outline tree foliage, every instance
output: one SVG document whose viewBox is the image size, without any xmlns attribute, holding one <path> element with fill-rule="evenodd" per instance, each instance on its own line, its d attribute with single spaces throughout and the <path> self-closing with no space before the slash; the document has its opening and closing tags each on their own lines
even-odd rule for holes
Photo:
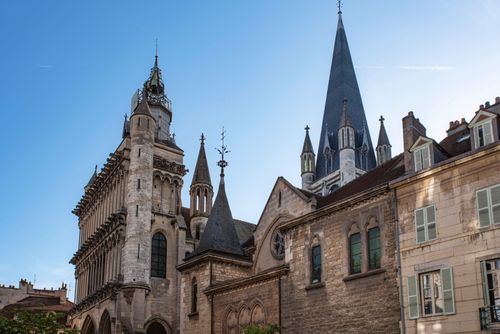
<svg viewBox="0 0 500 334">
<path fill-rule="evenodd" d="M 244 328 L 244 334 L 275 334 L 279 333 L 280 327 L 274 324 L 271 324 L 266 326 L 252 325 L 248 326 Z"/>
<path fill-rule="evenodd" d="M 5 334 L 57 334 L 66 333 L 64 334 L 76 333 L 76 331 L 68 329 L 59 321 L 65 315 L 53 312 L 44 313 L 21 311 L 15 315 L 14 319 L 10 319 L 0 316 L 0 333 Z"/>
</svg>

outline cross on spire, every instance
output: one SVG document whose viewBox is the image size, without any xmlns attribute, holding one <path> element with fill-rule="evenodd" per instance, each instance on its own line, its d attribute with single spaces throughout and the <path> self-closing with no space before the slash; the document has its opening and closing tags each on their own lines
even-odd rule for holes
<svg viewBox="0 0 500 334">
<path fill-rule="evenodd" d="M 205 139 L 204 133 L 202 133 L 200 139 L 201 144 L 203 145 L 205 141 L 206 137 Z"/>
<path fill-rule="evenodd" d="M 386 120 L 385 119 L 381 114 L 379 121 L 382 123 Z"/>
<path fill-rule="evenodd" d="M 307 133 L 310 129 L 310 128 L 307 124 L 305 128 L 305 129 Z"/>
<path fill-rule="evenodd" d="M 227 162 L 224 158 L 225 154 L 230 153 L 230 152 L 225 144 L 225 135 L 226 131 L 223 126 L 221 134 L 221 148 L 216 148 L 221 157 L 221 159 L 217 164 L 221 169 L 221 175 L 220 173 L 221 179 L 221 183 L 224 176 L 224 168 L 227 167 L 228 163 Z"/>
<path fill-rule="evenodd" d="M 338 14 L 342 14 L 342 9 L 343 5 L 342 0 L 337 0 Z"/>
</svg>

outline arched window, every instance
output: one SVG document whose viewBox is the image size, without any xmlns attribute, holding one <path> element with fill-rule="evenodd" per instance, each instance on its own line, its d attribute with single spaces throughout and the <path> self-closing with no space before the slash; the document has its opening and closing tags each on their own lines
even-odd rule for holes
<svg viewBox="0 0 500 334">
<path fill-rule="evenodd" d="M 158 322 L 153 322 L 152 324 L 148 326 L 146 333 L 147 334 L 167 334 L 167 332 L 163 326 Z"/>
<path fill-rule="evenodd" d="M 152 241 L 151 256 L 151 277 L 166 278 L 166 258 L 167 254 L 166 243 L 166 238 L 162 233 L 158 232 L 153 235 Z"/>
<path fill-rule="evenodd" d="M 321 256 L 321 247 L 318 243 L 317 245 L 314 245 L 311 249 L 311 284 L 316 284 L 321 282 L 322 263 Z"/>
<path fill-rule="evenodd" d="M 362 258 L 361 241 L 361 234 L 359 233 L 355 233 L 349 236 L 349 246 L 350 268 L 350 274 L 354 274 L 362 272 L 361 271 L 361 262 Z"/>
<path fill-rule="evenodd" d="M 381 267 L 381 256 L 380 235 L 380 231 L 379 227 L 375 227 L 368 230 L 368 244 L 369 266 L 369 270 L 377 269 Z"/>
<path fill-rule="evenodd" d="M 198 307 L 197 309 L 198 301 L 198 289 L 196 277 L 192 279 L 191 288 L 191 313 L 199 312 L 198 311 Z"/>
</svg>

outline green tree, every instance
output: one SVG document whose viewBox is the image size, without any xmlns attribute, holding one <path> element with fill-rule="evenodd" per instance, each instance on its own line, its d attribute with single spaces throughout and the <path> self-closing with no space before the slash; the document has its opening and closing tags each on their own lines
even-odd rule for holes
<svg viewBox="0 0 500 334">
<path fill-rule="evenodd" d="M 5 334 L 65 334 L 76 333 L 76 331 L 68 329 L 59 321 L 64 315 L 59 313 L 51 312 L 45 313 L 21 311 L 15 315 L 14 319 L 10 319 L 0 316 L 0 333 Z"/>
<path fill-rule="evenodd" d="M 279 333 L 280 329 L 280 327 L 274 324 L 271 324 L 264 327 L 257 325 L 251 325 L 244 328 L 244 334 L 275 334 Z"/>
</svg>

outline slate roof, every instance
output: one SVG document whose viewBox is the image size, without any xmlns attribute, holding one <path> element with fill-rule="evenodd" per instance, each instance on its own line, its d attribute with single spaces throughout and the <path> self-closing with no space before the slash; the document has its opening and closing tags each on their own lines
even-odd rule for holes
<svg viewBox="0 0 500 334">
<path fill-rule="evenodd" d="M 142 98 L 141 102 L 137 105 L 133 112 L 133 114 L 140 114 L 147 115 L 153 117 L 150 110 L 149 105 L 146 98 Z"/>
<path fill-rule="evenodd" d="M 151 70 L 150 76 L 144 85 L 144 90 L 145 88 L 146 92 L 154 95 L 158 95 L 160 96 L 164 95 L 164 84 L 162 79 L 161 70 L 158 65 L 158 56 L 155 56 L 155 60 L 153 68 Z"/>
<path fill-rule="evenodd" d="M 191 258 L 209 251 L 243 257 L 244 253 L 240 243 L 225 191 L 224 179 L 222 176 L 219 186 L 219 190 L 203 233 L 199 244 L 196 248 L 187 258 Z"/>
<path fill-rule="evenodd" d="M 318 201 L 317 208 L 320 208 L 345 199 L 365 191 L 381 185 L 404 175 L 404 164 L 403 155 L 402 153 L 383 164 L 350 182 L 345 185 L 334 192 L 324 197 L 317 197 Z"/>
<path fill-rule="evenodd" d="M 381 118 L 380 123 L 381 123 L 380 128 L 379 135 L 378 139 L 377 146 L 381 146 L 386 145 L 390 146 L 390 142 L 384 125 L 383 118 Z"/>
<path fill-rule="evenodd" d="M 352 124 L 349 113 L 348 106 L 348 102 L 347 98 L 344 98 L 342 112 L 340 121 L 339 128 L 343 127 L 352 126 Z M 363 122 L 363 126 L 364 128 L 364 124 Z"/>
<path fill-rule="evenodd" d="M 314 151 L 309 134 L 309 127 L 306 127 L 306 133 L 303 146 L 302 153 L 314 153 Z"/>
<path fill-rule="evenodd" d="M 234 224 L 239 241 L 242 246 L 252 237 L 253 237 L 253 233 L 256 229 L 256 225 L 248 222 L 236 219 L 234 219 Z"/>
<path fill-rule="evenodd" d="M 200 145 L 200 148 L 195 169 L 192 181 L 192 185 L 197 184 L 206 184 L 211 185 L 211 180 L 204 146 L 203 140 Z"/>
<path fill-rule="evenodd" d="M 352 124 L 358 133 L 363 132 L 363 122 L 366 123 L 366 118 L 352 60 L 344 27 L 341 14 L 339 14 L 335 43 L 326 99 L 319 146 L 318 148 L 316 168 L 316 176 L 318 180 L 327 175 L 324 152 L 325 134 L 327 126 L 331 129 L 338 129 L 341 122 L 341 116 L 343 108 L 343 100 L 347 98 L 349 105 L 349 113 Z M 366 128 L 369 145 L 368 162 L 368 168 L 371 169 L 376 166 L 376 161 L 371 139 Z M 334 170 L 339 169 L 339 156 L 337 146 L 331 146 L 335 151 L 333 165 Z M 360 147 L 362 143 L 356 142 L 356 148 Z M 356 163 L 359 168 L 359 158 Z"/>
</svg>

